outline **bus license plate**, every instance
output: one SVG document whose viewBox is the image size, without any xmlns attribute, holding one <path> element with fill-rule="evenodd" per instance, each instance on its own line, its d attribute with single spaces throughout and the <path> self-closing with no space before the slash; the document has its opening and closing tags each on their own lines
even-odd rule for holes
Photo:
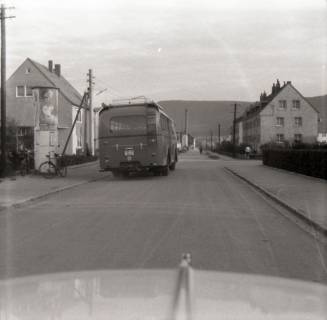
<svg viewBox="0 0 327 320">
<path fill-rule="evenodd" d="M 134 156 L 134 149 L 125 149 L 124 153 L 126 157 L 129 157 Z"/>
</svg>

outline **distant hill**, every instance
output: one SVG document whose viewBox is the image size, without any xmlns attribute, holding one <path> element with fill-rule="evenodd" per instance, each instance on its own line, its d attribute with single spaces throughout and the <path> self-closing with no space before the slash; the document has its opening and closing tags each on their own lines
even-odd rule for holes
<svg viewBox="0 0 327 320">
<path fill-rule="evenodd" d="M 320 122 L 319 123 L 319 132 L 327 132 L 327 95 L 325 95 L 323 96 L 309 97 L 307 98 L 310 103 L 316 108 L 319 113 Z"/>
<path fill-rule="evenodd" d="M 188 109 L 189 129 L 190 134 L 196 137 L 210 136 L 210 130 L 213 130 L 213 134 L 217 137 L 218 123 L 221 123 L 221 136 L 230 134 L 233 119 L 234 101 L 206 101 L 184 100 L 167 100 L 165 101 L 159 101 L 159 103 L 174 120 L 176 125 L 177 131 L 183 131 L 185 126 L 184 120 L 185 118 L 185 109 Z M 321 120 L 319 124 L 319 131 L 323 130 L 327 131 L 327 95 L 324 96 L 308 97 L 308 101 L 319 111 L 319 116 Z M 237 116 L 241 115 L 249 105 L 254 102 L 237 101 Z"/>
<path fill-rule="evenodd" d="M 168 115 L 174 119 L 177 131 L 183 131 L 185 127 L 185 109 L 188 109 L 189 129 L 190 134 L 196 137 L 202 136 L 201 137 L 210 135 L 210 130 L 213 130 L 213 135 L 218 136 L 218 123 L 221 123 L 221 136 L 230 134 L 230 129 L 232 125 L 234 106 L 235 101 L 210 101 L 178 100 L 168 100 L 166 101 L 159 101 L 159 104 L 164 108 Z M 250 102 L 237 101 L 237 115 L 240 116 L 244 111 L 246 107 L 250 105 Z"/>
</svg>

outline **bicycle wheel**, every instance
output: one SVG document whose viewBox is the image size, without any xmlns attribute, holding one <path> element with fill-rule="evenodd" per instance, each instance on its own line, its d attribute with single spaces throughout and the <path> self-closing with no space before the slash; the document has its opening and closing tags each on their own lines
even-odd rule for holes
<svg viewBox="0 0 327 320">
<path fill-rule="evenodd" d="M 39 172 L 44 178 L 48 178 L 48 179 L 52 178 L 56 175 L 57 171 L 56 167 L 51 161 L 47 161 L 42 163 L 41 164 L 39 167 Z"/>
</svg>

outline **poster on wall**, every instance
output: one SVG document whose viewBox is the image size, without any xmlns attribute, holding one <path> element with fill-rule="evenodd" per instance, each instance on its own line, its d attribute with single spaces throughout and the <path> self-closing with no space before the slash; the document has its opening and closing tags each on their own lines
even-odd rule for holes
<svg viewBox="0 0 327 320">
<path fill-rule="evenodd" d="M 36 105 L 36 111 L 35 124 L 36 128 L 42 131 L 48 131 L 57 130 L 58 122 L 58 90 L 55 88 L 34 88 L 33 91 L 34 101 Z"/>
</svg>

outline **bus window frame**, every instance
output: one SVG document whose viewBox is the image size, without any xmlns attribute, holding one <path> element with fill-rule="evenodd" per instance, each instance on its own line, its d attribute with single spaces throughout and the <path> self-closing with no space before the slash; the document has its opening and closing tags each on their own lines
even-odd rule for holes
<svg viewBox="0 0 327 320">
<path fill-rule="evenodd" d="M 109 124 L 107 134 L 109 136 L 120 136 L 137 134 L 138 135 L 147 135 L 148 131 L 147 118 L 145 115 L 139 114 L 129 114 L 131 115 L 115 116 L 110 118 L 109 120 Z M 112 121 L 117 118 L 131 118 L 134 117 L 144 118 L 144 125 L 145 123 L 144 131 L 142 127 L 142 133 L 140 128 L 139 130 L 132 129 L 114 130 L 112 130 L 111 125 Z"/>
</svg>

